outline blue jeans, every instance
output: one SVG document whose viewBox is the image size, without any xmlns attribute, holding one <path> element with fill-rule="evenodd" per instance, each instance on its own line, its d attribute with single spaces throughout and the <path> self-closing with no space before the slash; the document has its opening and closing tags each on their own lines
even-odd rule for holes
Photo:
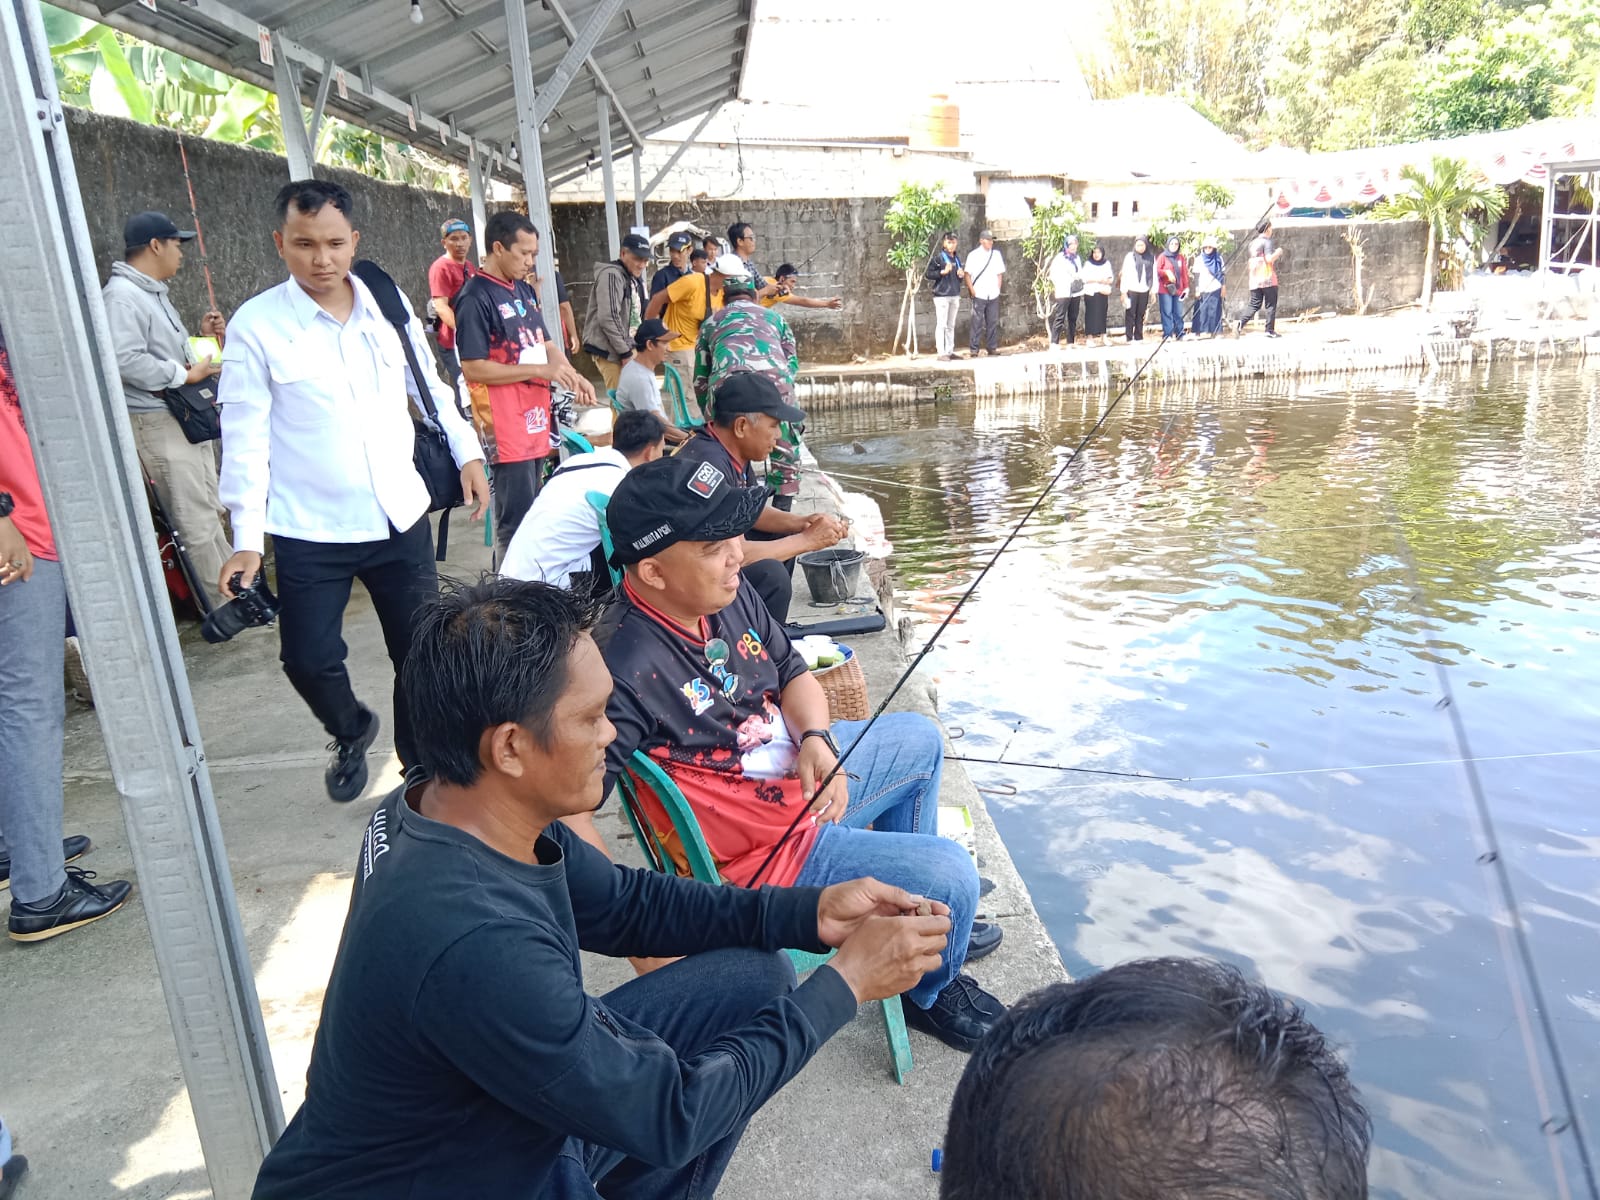
<svg viewBox="0 0 1600 1200">
<path fill-rule="evenodd" d="M 66 598 L 61 564 L 35 558 L 31 578 L 0 587 L 0 721 L 0 853 L 10 854 L 12 898 L 23 903 L 38 903 L 55 897 L 65 883 L 62 852 L 65 691 L 63 680 Z"/>
<path fill-rule="evenodd" d="M 850 803 L 841 823 L 823 825 L 795 882 L 797 886 L 825 886 L 867 876 L 949 905 L 952 927 L 940 967 L 929 973 L 906 995 L 925 1010 L 961 968 L 978 902 L 978 876 L 971 856 L 957 844 L 936 834 L 938 792 L 942 769 L 942 740 L 937 725 L 923 716 L 902 713 L 885 715 L 845 764 L 846 770 L 860 778 L 849 780 Z M 835 722 L 832 732 L 844 751 L 860 733 L 865 722 Z"/>
<path fill-rule="evenodd" d="M 1222 298 L 1220 290 L 1207 293 L 1201 293 L 1197 300 L 1192 319 L 1192 332 L 1196 334 L 1216 334 L 1222 332 Z"/>
<path fill-rule="evenodd" d="M 741 1028 L 773 1000 L 792 991 L 797 980 L 788 956 L 746 949 L 727 949 L 691 956 L 632 980 L 599 999 L 607 1010 L 656 1033 L 684 1059 L 700 1054 L 726 1033 Z M 631 1158 L 611 1148 L 570 1138 L 544 1192 L 553 1200 L 698 1200 L 713 1196 L 748 1121 L 769 1097 L 757 1096 L 741 1122 L 718 1141 L 682 1167 L 658 1167 Z"/>
<path fill-rule="evenodd" d="M 1184 336 L 1183 315 L 1183 300 L 1175 295 L 1160 293 L 1158 299 L 1163 335 L 1179 339 Z"/>
</svg>

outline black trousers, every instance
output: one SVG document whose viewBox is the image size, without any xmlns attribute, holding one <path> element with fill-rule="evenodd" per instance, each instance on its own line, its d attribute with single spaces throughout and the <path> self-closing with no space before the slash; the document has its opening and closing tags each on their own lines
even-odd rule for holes
<svg viewBox="0 0 1600 1200">
<path fill-rule="evenodd" d="M 1144 292 L 1129 292 L 1130 305 L 1125 311 L 1125 340 L 1142 340 L 1149 299 L 1149 294 Z"/>
<path fill-rule="evenodd" d="M 974 354 L 983 348 L 986 334 L 988 349 L 992 352 L 998 351 L 998 331 L 1000 307 L 1000 298 L 982 299 L 973 298 L 970 333 L 970 349 Z"/>
<path fill-rule="evenodd" d="M 1250 308 L 1240 319 L 1240 328 L 1252 321 L 1258 311 L 1265 310 L 1265 330 L 1270 333 L 1275 331 L 1275 321 L 1278 304 L 1278 285 L 1250 289 Z"/>
<path fill-rule="evenodd" d="M 430 527 L 426 515 L 405 532 L 393 530 L 385 540 L 359 543 L 322 543 L 284 537 L 274 537 L 279 599 L 280 658 L 287 678 L 333 738 L 351 738 L 362 731 L 360 709 L 346 669 L 347 646 L 342 637 L 342 620 L 354 581 L 360 580 L 371 596 L 394 670 L 393 711 L 395 748 L 403 768 L 416 764 L 415 744 L 398 677 L 409 649 L 417 611 L 437 597 L 438 585 Z"/>
<path fill-rule="evenodd" d="M 515 532 L 531 507 L 541 488 L 549 456 L 517 462 L 496 464 L 492 469 L 492 495 L 496 542 L 500 555 L 504 555 Z"/>
<path fill-rule="evenodd" d="M 757 590 L 775 621 L 781 625 L 787 621 L 792 599 L 795 558 L 784 560 L 764 560 L 753 563 L 742 569 L 742 574 Z M 792 510 L 795 497 L 778 495 L 772 498 L 771 505 L 784 513 Z M 745 537 L 751 541 L 772 541 L 788 535 L 767 533 L 751 530 Z"/>
<path fill-rule="evenodd" d="M 1076 333 L 1083 296 L 1054 299 L 1049 321 L 1049 339 L 1052 345 L 1061 339 L 1069 346 L 1075 343 Z"/>
</svg>

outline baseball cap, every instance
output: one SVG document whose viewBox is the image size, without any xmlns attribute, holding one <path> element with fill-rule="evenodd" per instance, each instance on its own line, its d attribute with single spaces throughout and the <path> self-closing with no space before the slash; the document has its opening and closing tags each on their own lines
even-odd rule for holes
<svg viewBox="0 0 1600 1200">
<path fill-rule="evenodd" d="M 471 234 L 471 230 L 466 222 L 458 218 L 452 218 L 443 222 L 440 228 L 440 237 L 443 238 L 459 232 Z"/>
<path fill-rule="evenodd" d="M 680 231 L 670 236 L 667 243 L 669 250 L 676 250 L 688 247 L 694 243 L 693 235 L 685 231 Z"/>
<path fill-rule="evenodd" d="M 641 322 L 634 335 L 634 342 L 636 349 L 642 350 L 651 342 L 657 340 L 674 336 L 661 319 L 648 319 Z"/>
<path fill-rule="evenodd" d="M 712 267 L 713 271 L 725 276 L 736 277 L 747 276 L 748 272 L 743 260 L 733 253 L 724 253 L 717 258 Z"/>
<path fill-rule="evenodd" d="M 616 487 L 606 508 L 606 521 L 614 547 L 609 561 L 618 566 L 636 563 L 681 541 L 716 541 L 743 535 L 751 529 L 767 504 L 769 493 L 765 487 L 741 487 L 717 465 L 674 456 L 649 462 L 630 470 Z"/>
<path fill-rule="evenodd" d="M 621 239 L 621 249 L 630 252 L 639 256 L 648 258 L 651 254 L 651 249 L 649 241 L 641 235 L 635 234 L 629 234 Z"/>
<path fill-rule="evenodd" d="M 176 239 L 187 242 L 197 235 L 192 231 L 181 231 L 166 214 L 147 210 L 127 218 L 124 229 L 124 246 L 128 248 L 140 248 L 157 239 Z"/>
<path fill-rule="evenodd" d="M 807 419 L 805 412 L 784 400 L 776 384 L 764 374 L 746 371 L 729 376 L 714 392 L 713 408 L 720 420 L 742 414 L 766 413 L 779 420 L 797 424 Z"/>
<path fill-rule="evenodd" d="M 985 228 L 980 233 L 980 240 L 988 239 L 989 240 L 994 240 L 994 234 L 992 230 Z"/>
</svg>

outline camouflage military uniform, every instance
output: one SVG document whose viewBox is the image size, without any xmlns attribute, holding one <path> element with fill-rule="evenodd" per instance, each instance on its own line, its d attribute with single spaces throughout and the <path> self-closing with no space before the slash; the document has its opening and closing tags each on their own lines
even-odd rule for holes
<svg viewBox="0 0 1600 1200">
<path fill-rule="evenodd" d="M 695 351 L 694 392 L 708 417 L 713 393 L 731 374 L 749 371 L 761 373 L 774 381 L 785 401 L 792 403 L 793 383 L 799 367 L 795 336 L 786 319 L 776 311 L 763 308 L 752 298 L 739 297 L 708 317 L 701 325 Z M 799 490 L 799 434 L 787 423 L 783 423 L 780 441 L 769 462 L 767 481 L 782 496 L 794 496 Z"/>
</svg>

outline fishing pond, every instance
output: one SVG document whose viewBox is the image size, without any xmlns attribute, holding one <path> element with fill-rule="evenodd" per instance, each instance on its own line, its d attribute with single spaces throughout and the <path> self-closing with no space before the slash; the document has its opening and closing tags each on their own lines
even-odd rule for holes
<svg viewBox="0 0 1600 1200">
<path fill-rule="evenodd" d="M 1294 996 L 1344 1053 L 1374 1120 L 1373 1195 L 1398 1200 L 1588 1196 L 1570 1102 L 1592 1138 L 1600 1134 L 1600 366 L 1520 363 L 1443 371 L 1133 390 L 1081 452 L 928 656 L 942 713 L 1062 956 L 1072 975 L 1152 955 L 1213 955 Z M 892 544 L 897 600 L 917 650 L 1100 417 L 1110 395 L 1046 394 L 857 406 L 813 404 L 806 438 L 822 467 L 879 503 Z M 1536 970 L 1525 970 L 1507 903 L 1506 882 Z"/>
</svg>

